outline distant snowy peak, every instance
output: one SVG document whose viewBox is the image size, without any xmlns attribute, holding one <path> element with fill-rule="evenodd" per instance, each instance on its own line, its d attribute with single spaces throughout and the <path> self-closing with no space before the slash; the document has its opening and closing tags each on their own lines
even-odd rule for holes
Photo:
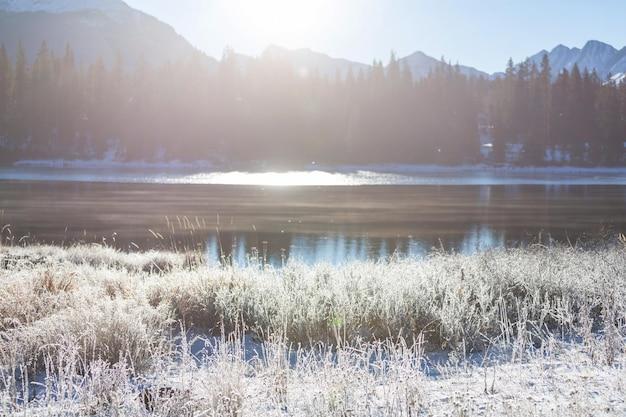
<svg viewBox="0 0 626 417">
<path fill-rule="evenodd" d="M 610 75 L 626 72 L 626 48 L 619 50 L 609 44 L 595 40 L 591 40 L 586 43 L 582 49 L 578 48 L 572 48 L 562 45 L 558 45 L 549 52 L 544 50 L 530 57 L 531 62 L 540 65 L 544 55 L 547 54 L 550 60 L 553 76 L 556 76 L 565 69 L 571 71 L 576 64 L 581 71 L 587 70 L 591 71 L 595 70 L 602 79 L 606 79 Z"/>
<path fill-rule="evenodd" d="M 270 45 L 261 56 L 267 58 L 283 60 L 289 63 L 299 74 L 306 75 L 318 74 L 325 77 L 333 77 L 337 75 L 344 77 L 351 71 L 355 75 L 361 70 L 365 70 L 370 67 L 365 64 L 344 59 L 331 57 L 325 54 L 321 53 L 305 48 L 293 50 L 274 45 Z"/>
<path fill-rule="evenodd" d="M 406 66 L 412 74 L 414 78 L 419 79 L 426 77 L 434 70 L 443 63 L 442 62 L 420 51 L 418 51 L 408 56 L 400 59 L 399 62 L 401 66 Z M 489 78 L 490 75 L 471 67 L 459 65 L 459 69 L 461 73 L 469 77 L 480 77 Z"/>
<path fill-rule="evenodd" d="M 410 55 L 399 60 L 400 65 L 407 67 L 415 78 L 422 78 L 426 76 L 434 69 L 439 65 L 439 61 L 427 55 L 422 52 L 418 51 Z"/>
<path fill-rule="evenodd" d="M 618 51 L 610 45 L 596 41 L 589 41 L 581 51 L 577 61 L 578 66 L 582 68 L 593 69 L 597 69 L 602 72 L 611 72 L 613 66 L 618 57 L 617 58 Z"/>
<path fill-rule="evenodd" d="M 88 10 L 95 10 L 112 13 L 115 13 L 128 10 L 129 8 L 123 1 L 119 0 L 0 0 L 0 10 L 17 13 L 30 12 L 62 13 L 83 11 Z"/>
<path fill-rule="evenodd" d="M 339 58 L 335 58 L 309 49 L 288 49 L 274 45 L 267 47 L 261 57 L 281 60 L 287 62 L 300 74 L 318 74 L 322 76 L 331 78 L 337 75 L 345 77 L 351 72 L 356 77 L 361 71 L 366 72 L 372 69 L 371 65 Z M 414 79 L 418 80 L 427 76 L 441 65 L 441 61 L 419 51 L 398 60 L 401 68 L 407 68 L 411 73 Z M 490 75 L 474 68 L 460 65 L 459 70 L 463 74 L 470 77 L 483 77 L 488 78 Z M 237 55 L 236 57 L 239 67 L 244 70 L 255 60 L 251 56 Z"/>
</svg>

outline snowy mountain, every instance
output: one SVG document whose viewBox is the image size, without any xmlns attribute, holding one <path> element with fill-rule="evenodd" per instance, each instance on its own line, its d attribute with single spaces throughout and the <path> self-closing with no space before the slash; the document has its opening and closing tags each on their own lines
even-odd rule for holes
<svg viewBox="0 0 626 417">
<path fill-rule="evenodd" d="M 49 48 L 58 55 L 63 53 L 68 43 L 73 47 L 77 63 L 90 64 L 101 58 L 107 63 L 112 63 L 120 56 L 126 66 L 134 66 L 142 60 L 151 65 L 157 65 L 169 61 L 176 61 L 201 53 L 171 27 L 151 16 L 130 7 L 121 0 L 0 0 L 0 42 L 4 44 L 12 56 L 16 54 L 17 46 L 21 42 L 27 54 L 29 61 L 33 61 L 43 41 L 47 42 Z M 215 65 L 216 61 L 205 56 L 206 64 Z"/>
<path fill-rule="evenodd" d="M 296 72 L 303 75 L 316 73 L 323 77 L 334 78 L 338 74 L 344 78 L 350 70 L 355 77 L 362 71 L 366 73 L 372 69 L 371 65 L 339 58 L 333 58 L 325 54 L 306 49 L 298 49 L 292 50 L 272 45 L 261 54 L 260 59 L 273 59 L 289 63 Z M 409 56 L 399 59 L 401 68 L 408 68 L 416 81 L 425 77 L 441 64 L 442 62 L 419 51 Z M 254 58 L 245 55 L 237 54 L 235 56 L 239 69 L 245 72 L 246 68 L 254 62 Z M 483 76 L 488 78 L 489 74 L 483 72 L 467 66 L 459 66 L 461 73 L 471 77 Z"/>
<path fill-rule="evenodd" d="M 583 48 L 570 48 L 563 45 L 559 45 L 550 51 L 543 50 L 529 58 L 539 66 L 544 54 L 548 54 L 554 78 L 564 69 L 570 71 L 576 63 L 582 72 L 586 67 L 591 71 L 595 69 L 601 79 L 606 79 L 609 75 L 613 76 L 613 82 L 626 82 L 626 47 L 619 50 L 608 44 L 593 40 L 586 43 Z M 323 76 L 334 77 L 337 72 L 345 76 L 350 68 L 356 74 L 361 70 L 367 71 L 371 69 L 370 65 L 342 59 L 332 58 L 324 54 L 305 49 L 290 50 L 276 46 L 272 46 L 266 49 L 263 55 L 288 60 L 297 72 L 312 73 L 316 71 Z M 415 80 L 423 78 L 440 65 L 441 61 L 419 51 L 399 60 L 400 66 L 409 68 Z M 495 78 L 503 75 L 503 73 L 496 73 L 491 75 L 472 67 L 459 65 L 460 72 L 469 77 L 476 77 Z M 240 55 L 240 67 L 244 69 L 251 62 L 252 58 Z"/>
<path fill-rule="evenodd" d="M 582 72 L 585 68 L 591 71 L 595 70 L 601 79 L 607 79 L 608 76 L 622 73 L 626 73 L 626 47 L 619 50 L 608 44 L 599 41 L 591 40 L 585 44 L 583 48 L 570 48 L 563 45 L 559 45 L 550 51 L 544 50 L 530 57 L 530 61 L 540 65 L 542 59 L 545 54 L 549 56 L 553 76 L 557 76 L 564 68 L 570 71 L 576 63 Z"/>
<path fill-rule="evenodd" d="M 262 58 L 286 61 L 292 66 L 297 73 L 304 75 L 317 73 L 323 77 L 334 77 L 338 74 L 342 77 L 346 76 L 351 69 L 355 77 L 360 70 L 366 71 L 371 67 L 365 64 L 342 59 L 333 58 L 327 55 L 313 51 L 309 49 L 301 49 L 291 50 L 274 45 L 270 45 L 262 54 Z"/>
<path fill-rule="evenodd" d="M 300 49 L 292 50 L 271 44 L 259 57 L 254 57 L 237 53 L 234 54 L 235 61 L 239 70 L 244 73 L 258 60 L 269 60 L 286 63 L 293 69 L 295 73 L 304 76 L 310 76 L 316 74 L 322 77 L 334 78 L 338 74 L 342 77 L 346 76 L 351 69 L 355 77 L 360 70 L 367 71 L 372 67 L 368 65 L 343 59 L 336 59 L 324 54 L 313 51 L 309 49 Z"/>
<path fill-rule="evenodd" d="M 415 79 L 420 79 L 425 77 L 436 68 L 441 65 L 441 60 L 438 60 L 423 53 L 418 51 L 413 54 L 399 60 L 400 66 L 407 66 Z M 469 77 L 478 77 L 482 76 L 489 79 L 489 74 L 467 66 L 459 65 L 460 72 Z"/>
<path fill-rule="evenodd" d="M 101 57 L 106 62 L 113 62 L 119 55 L 127 66 L 134 66 L 142 60 L 153 66 L 169 61 L 176 61 L 200 54 L 208 67 L 215 68 L 217 61 L 201 53 L 171 27 L 151 16 L 130 7 L 123 0 L 0 0 L 0 43 L 4 44 L 11 55 L 15 55 L 18 43 L 22 42 L 31 63 L 44 40 L 48 43 L 48 47 L 57 54 L 62 54 L 67 43 L 72 45 L 78 63 L 90 64 Z M 619 50 L 608 44 L 593 40 L 580 48 L 558 45 L 550 51 L 543 50 L 528 59 L 540 66 L 544 53 L 549 56 L 554 77 L 564 69 L 571 70 L 576 63 L 581 70 L 595 70 L 603 80 L 612 75 L 614 83 L 626 82 L 626 47 Z M 351 69 L 355 76 L 361 71 L 368 72 L 372 66 L 362 63 L 333 57 L 307 49 L 292 50 L 276 46 L 269 46 L 259 58 L 282 60 L 288 62 L 298 74 L 318 74 L 332 79 L 338 74 L 344 78 Z M 441 61 L 418 51 L 399 60 L 400 65 L 409 69 L 416 80 L 423 78 L 440 65 Z M 471 67 L 459 65 L 460 71 L 470 77 L 499 77 L 501 73 L 491 75 Z M 252 57 L 237 53 L 236 57 L 239 68 L 244 72 L 256 59 Z"/>
</svg>

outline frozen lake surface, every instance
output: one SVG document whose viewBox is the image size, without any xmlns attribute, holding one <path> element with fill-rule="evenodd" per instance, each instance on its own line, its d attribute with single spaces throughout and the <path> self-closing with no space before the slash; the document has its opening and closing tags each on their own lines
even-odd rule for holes
<svg viewBox="0 0 626 417">
<path fill-rule="evenodd" d="M 250 172 L 233 170 L 215 170 L 205 164 L 115 164 L 103 162 L 75 161 L 23 161 L 15 166 L 0 168 L 0 180 L 62 181 L 167 184 L 244 185 L 288 186 L 349 186 L 372 185 L 505 185 L 509 184 L 528 185 L 626 185 L 626 168 L 590 168 L 550 167 L 542 168 L 471 166 L 448 167 L 436 166 L 389 165 L 369 166 L 351 166 L 328 168 L 313 166 L 311 170 Z"/>
</svg>

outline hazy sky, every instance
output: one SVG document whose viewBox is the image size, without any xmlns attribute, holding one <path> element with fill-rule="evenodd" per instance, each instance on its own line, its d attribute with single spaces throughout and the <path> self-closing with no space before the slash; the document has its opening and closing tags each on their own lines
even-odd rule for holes
<svg viewBox="0 0 626 417">
<path fill-rule="evenodd" d="M 520 60 L 543 49 L 550 49 L 560 43 L 570 46 L 581 46 L 590 38 L 610 43 L 619 48 L 626 46 L 626 0 L 336 0 L 126 0 L 129 5 L 145 11 L 174 26 L 177 31 L 198 47 L 217 58 L 227 45 L 242 53 L 257 55 L 270 43 L 290 48 L 307 47 L 330 55 L 368 63 L 375 58 L 387 59 L 391 50 L 395 50 L 401 57 L 419 50 L 437 58 L 444 56 L 450 60 L 491 72 L 503 70 L 508 57 Z"/>
</svg>

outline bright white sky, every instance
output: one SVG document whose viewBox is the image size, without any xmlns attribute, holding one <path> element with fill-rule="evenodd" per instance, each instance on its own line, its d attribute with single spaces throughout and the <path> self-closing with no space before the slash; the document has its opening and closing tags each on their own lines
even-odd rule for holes
<svg viewBox="0 0 626 417">
<path fill-rule="evenodd" d="M 392 49 L 402 57 L 419 50 L 437 58 L 444 56 L 450 60 L 491 72 L 503 70 L 508 57 L 520 60 L 543 49 L 550 49 L 560 43 L 570 46 L 581 46 L 589 39 L 601 40 L 620 48 L 626 45 L 626 4 L 622 0 L 321 0 L 126 0 L 128 4 L 155 16 L 175 27 L 178 32 L 210 55 L 218 57 L 227 45 L 239 52 L 258 56 L 270 43 L 293 49 L 307 47 L 330 55 L 368 63 L 375 59 L 387 59 Z"/>
</svg>

